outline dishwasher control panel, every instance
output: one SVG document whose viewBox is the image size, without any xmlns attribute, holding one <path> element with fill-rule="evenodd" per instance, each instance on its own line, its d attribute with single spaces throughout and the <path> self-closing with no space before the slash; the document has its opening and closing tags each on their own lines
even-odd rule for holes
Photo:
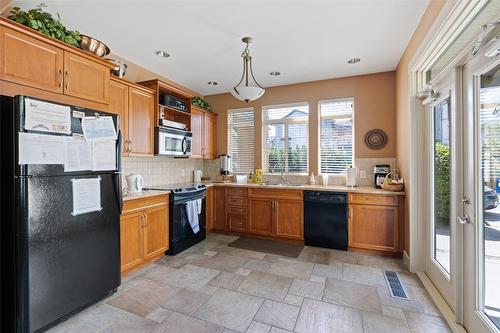
<svg viewBox="0 0 500 333">
<path fill-rule="evenodd" d="M 304 191 L 304 200 L 306 201 L 310 201 L 330 203 L 334 203 L 343 204 L 347 202 L 347 193 L 332 192 L 314 191 Z"/>
</svg>

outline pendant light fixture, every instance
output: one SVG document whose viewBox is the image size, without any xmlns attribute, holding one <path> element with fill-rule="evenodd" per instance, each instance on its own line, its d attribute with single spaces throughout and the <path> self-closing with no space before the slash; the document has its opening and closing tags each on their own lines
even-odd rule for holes
<svg viewBox="0 0 500 333">
<path fill-rule="evenodd" d="M 243 59 L 243 73 L 240 82 L 231 90 L 231 94 L 236 98 L 243 101 L 247 102 L 255 100 L 262 96 L 266 90 L 258 84 L 253 74 L 252 63 L 252 58 L 249 51 L 249 44 L 254 40 L 250 37 L 242 37 L 242 42 L 246 44 L 246 46 L 241 56 Z"/>
</svg>

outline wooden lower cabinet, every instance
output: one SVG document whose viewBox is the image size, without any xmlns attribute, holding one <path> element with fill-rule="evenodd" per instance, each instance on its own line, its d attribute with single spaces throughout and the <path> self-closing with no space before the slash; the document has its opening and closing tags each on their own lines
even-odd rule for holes
<svg viewBox="0 0 500 333">
<path fill-rule="evenodd" d="M 266 236 L 274 236 L 274 201 L 271 199 L 253 198 L 249 198 L 249 227 L 248 231 L 252 234 Z"/>
<path fill-rule="evenodd" d="M 304 214 L 303 209 L 303 202 L 295 200 L 288 200 L 280 199 L 276 201 L 276 236 L 283 238 L 288 238 L 300 240 L 304 240 L 304 227 L 303 218 Z"/>
<path fill-rule="evenodd" d="M 224 231 L 227 229 L 226 206 L 226 189 L 224 188 L 216 187 L 214 190 L 215 197 L 214 208 L 214 229 Z"/>
<path fill-rule="evenodd" d="M 207 232 L 212 230 L 214 227 L 214 215 L 215 215 L 214 211 L 215 207 L 214 208 L 215 191 L 214 187 L 208 187 L 206 190 L 206 202 L 205 217 L 206 221 L 205 228 Z"/>
<path fill-rule="evenodd" d="M 365 252 L 390 256 L 400 256 L 403 248 L 403 232 L 402 201 L 398 196 L 386 196 L 385 198 L 369 199 L 367 195 L 362 194 L 358 194 L 354 196 L 350 196 L 348 225 L 349 235 L 349 250 Z M 369 202 L 367 204 L 358 202 Z"/>
<path fill-rule="evenodd" d="M 134 270 L 164 255 L 168 248 L 169 231 L 168 228 L 168 195 L 164 194 L 153 198 L 149 197 L 144 199 L 140 198 L 124 202 L 124 209 L 120 221 L 120 239 L 121 261 L 121 271 L 122 275 Z"/>
</svg>

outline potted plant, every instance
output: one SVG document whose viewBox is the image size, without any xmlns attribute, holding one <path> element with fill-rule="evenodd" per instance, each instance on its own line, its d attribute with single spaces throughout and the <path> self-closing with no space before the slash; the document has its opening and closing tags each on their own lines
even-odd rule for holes
<svg viewBox="0 0 500 333">
<path fill-rule="evenodd" d="M 192 105 L 196 106 L 203 109 L 207 111 L 212 111 L 210 104 L 200 97 L 198 96 L 192 98 Z"/>
<path fill-rule="evenodd" d="M 43 11 L 43 8 L 47 7 L 45 3 L 41 3 L 34 8 L 24 12 L 20 7 L 14 7 L 10 12 L 11 15 L 8 18 L 18 23 L 38 31 L 46 35 L 59 40 L 76 47 L 80 47 L 81 36 L 79 32 L 68 30 L 62 23 L 59 14 L 57 14 L 57 20 L 49 13 Z"/>
</svg>

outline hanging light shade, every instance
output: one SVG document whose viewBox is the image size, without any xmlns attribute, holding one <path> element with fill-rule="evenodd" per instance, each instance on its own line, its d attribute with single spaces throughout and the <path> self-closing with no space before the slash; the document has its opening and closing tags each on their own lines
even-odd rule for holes
<svg viewBox="0 0 500 333">
<path fill-rule="evenodd" d="M 252 58 L 249 51 L 249 45 L 252 41 L 252 37 L 245 37 L 241 40 L 246 44 L 246 46 L 242 54 L 243 62 L 243 73 L 240 82 L 231 90 L 231 94 L 236 98 L 243 101 L 247 102 L 255 100 L 262 96 L 266 90 L 258 84 L 253 74 L 252 63 Z"/>
</svg>

